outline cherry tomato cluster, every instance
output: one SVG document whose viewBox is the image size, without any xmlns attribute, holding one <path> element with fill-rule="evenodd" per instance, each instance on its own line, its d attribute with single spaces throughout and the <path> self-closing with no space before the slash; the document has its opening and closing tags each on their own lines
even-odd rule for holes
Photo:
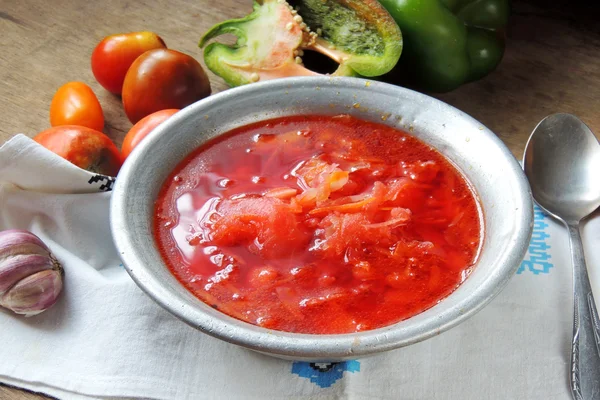
<svg viewBox="0 0 600 400">
<path fill-rule="evenodd" d="M 209 95 L 211 91 L 209 80 L 201 65 L 191 56 L 168 48 L 163 40 L 156 33 L 146 31 L 112 35 L 105 38 L 94 49 L 91 59 L 92 72 L 100 85 L 110 92 L 121 97 L 126 115 L 134 125 L 126 135 L 120 151 L 102 131 L 105 122 L 103 110 L 97 97 L 89 86 L 81 82 L 70 82 L 57 89 L 50 106 L 50 122 L 52 127 L 35 136 L 34 140 L 79 167 L 97 173 L 115 176 L 135 146 L 155 128 L 179 110 Z"/>
</svg>

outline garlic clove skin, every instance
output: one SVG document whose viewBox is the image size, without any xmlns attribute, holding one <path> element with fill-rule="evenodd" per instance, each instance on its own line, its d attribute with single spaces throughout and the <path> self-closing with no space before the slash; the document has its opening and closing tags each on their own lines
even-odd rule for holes
<svg viewBox="0 0 600 400">
<path fill-rule="evenodd" d="M 25 230 L 11 229 L 0 232 L 0 260 L 2 260 L 15 255 L 24 254 L 31 254 L 46 255 L 51 252 L 46 245 L 34 234 Z"/>
<path fill-rule="evenodd" d="M 35 315 L 52 306 L 56 301 L 62 289 L 63 268 L 40 238 L 28 231 L 12 229 L 0 232 L 0 305 L 20 314 L 28 316 Z"/>
<path fill-rule="evenodd" d="M 0 304 L 18 314 L 23 314 L 26 316 L 31 316 L 39 314 L 55 304 L 62 289 L 62 270 L 53 270 L 51 269 L 38 272 L 22 279 L 0 298 Z"/>
<path fill-rule="evenodd" d="M 54 267 L 54 262 L 49 256 L 49 252 L 44 255 L 30 254 L 20 254 L 5 258 L 4 260 L 0 259 L 0 297 L 4 294 L 22 279 L 38 272 L 51 269 Z"/>
</svg>

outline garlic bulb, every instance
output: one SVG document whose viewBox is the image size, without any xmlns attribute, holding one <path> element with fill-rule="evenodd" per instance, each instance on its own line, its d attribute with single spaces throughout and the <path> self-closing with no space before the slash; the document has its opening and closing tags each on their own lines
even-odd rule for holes
<svg viewBox="0 0 600 400">
<path fill-rule="evenodd" d="M 0 305 L 20 314 L 31 316 L 41 313 L 55 303 L 62 289 L 63 268 L 43 242 L 30 231 L 12 229 L 0 232 Z"/>
</svg>

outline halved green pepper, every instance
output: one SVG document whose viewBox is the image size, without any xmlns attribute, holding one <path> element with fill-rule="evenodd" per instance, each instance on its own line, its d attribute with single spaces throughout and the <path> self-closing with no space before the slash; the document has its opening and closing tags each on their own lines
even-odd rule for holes
<svg viewBox="0 0 600 400">
<path fill-rule="evenodd" d="M 387 9 L 401 29 L 403 35 L 404 47 L 402 56 L 396 67 L 385 79 L 394 83 L 406 84 L 426 91 L 441 92 L 453 90 L 464 83 L 480 79 L 494 70 L 501 60 L 504 52 L 504 43 L 503 30 L 507 23 L 509 12 L 509 0 L 380 0 L 381 4 Z"/>
<path fill-rule="evenodd" d="M 226 33 L 231 33 L 237 37 L 236 43 L 232 46 L 214 42 L 204 49 L 204 61 L 210 70 L 221 77 L 232 87 L 262 80 L 303 75 L 319 75 L 304 66 L 302 58 L 307 50 L 318 52 L 339 64 L 333 75 L 344 76 L 361 75 L 367 77 L 380 76 L 390 71 L 398 61 L 402 50 L 402 38 L 399 28 L 386 10 L 376 0 L 297 0 L 290 4 L 282 0 L 264 0 L 261 4 L 254 2 L 254 12 L 243 18 L 226 21 L 213 26 L 200 40 L 199 46 L 203 48 L 210 39 Z"/>
</svg>

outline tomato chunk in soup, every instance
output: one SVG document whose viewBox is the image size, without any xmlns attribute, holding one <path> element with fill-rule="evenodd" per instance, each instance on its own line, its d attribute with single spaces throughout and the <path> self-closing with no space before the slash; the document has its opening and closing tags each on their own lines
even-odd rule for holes
<svg viewBox="0 0 600 400">
<path fill-rule="evenodd" d="M 155 235 L 165 261 L 178 280 L 199 299 L 231 316 L 250 323 L 272 329 L 301 333 L 347 333 L 383 327 L 413 316 L 431 307 L 455 290 L 466 278 L 474 265 L 482 239 L 481 211 L 476 197 L 464 177 L 438 152 L 405 132 L 387 126 L 342 115 L 334 117 L 314 116 L 286 117 L 241 127 L 197 149 L 175 169 L 161 189 L 155 207 Z"/>
</svg>

